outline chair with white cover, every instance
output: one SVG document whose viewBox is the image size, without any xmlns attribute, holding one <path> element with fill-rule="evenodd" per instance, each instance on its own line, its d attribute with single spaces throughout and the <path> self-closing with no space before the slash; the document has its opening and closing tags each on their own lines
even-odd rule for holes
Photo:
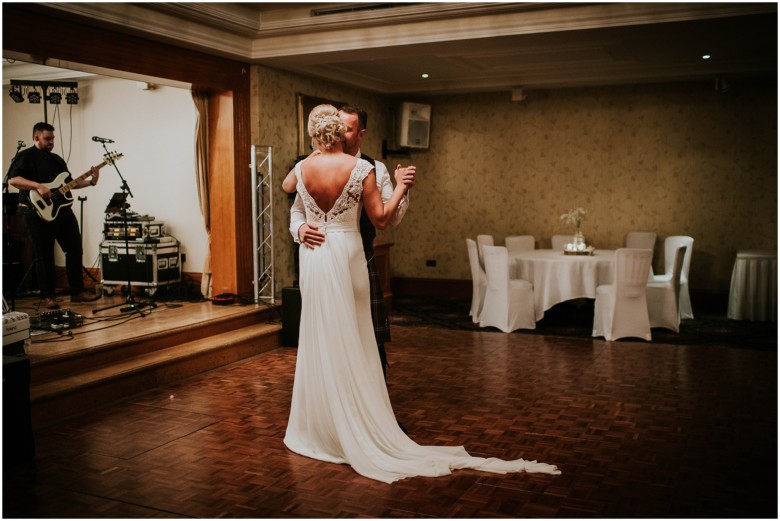
<svg viewBox="0 0 780 521">
<path fill-rule="evenodd" d="M 634 231 L 627 233 L 625 239 L 625 248 L 645 249 L 649 249 L 654 252 L 657 234 L 654 232 L 649 232 Z M 651 261 L 650 278 L 654 275 Z"/>
<path fill-rule="evenodd" d="M 680 320 L 681 320 L 679 299 L 681 283 L 681 278 L 683 263 L 687 247 L 681 244 L 676 249 L 672 266 L 672 274 L 668 280 L 654 280 L 647 283 L 647 304 L 650 323 L 650 328 L 659 327 L 669 329 L 679 333 Z"/>
<path fill-rule="evenodd" d="M 535 249 L 535 238 L 531 235 L 515 235 L 505 237 L 505 245 L 510 255 L 516 252 L 526 251 Z"/>
<path fill-rule="evenodd" d="M 494 239 L 492 235 L 486 234 L 477 235 L 476 242 L 477 242 L 479 263 L 483 270 L 485 268 L 483 252 L 483 246 L 494 246 Z"/>
<path fill-rule="evenodd" d="M 649 280 L 652 282 L 663 282 L 671 280 L 674 263 L 674 258 L 678 247 L 682 245 L 686 246 L 686 251 L 684 256 L 681 277 L 679 303 L 680 309 L 680 315 L 682 319 L 694 319 L 693 315 L 688 283 L 689 277 L 689 270 L 693 248 L 694 238 L 687 236 L 670 236 L 665 239 L 664 245 L 665 273 L 661 275 L 656 275 Z"/>
<path fill-rule="evenodd" d="M 487 285 L 487 281 L 485 272 L 479 264 L 477 243 L 472 239 L 467 238 L 466 241 L 470 265 L 472 280 L 472 298 L 471 307 L 469 315 L 474 323 L 479 323 Z"/>
<path fill-rule="evenodd" d="M 519 329 L 535 329 L 536 324 L 532 283 L 525 280 L 510 278 L 509 258 L 506 246 L 483 246 L 485 259 L 487 286 L 484 303 L 480 318 L 480 327 L 495 327 L 506 333 Z"/>
<path fill-rule="evenodd" d="M 552 249 L 558 251 L 563 251 L 566 244 L 573 242 L 573 235 L 552 235 L 551 240 Z"/>
<path fill-rule="evenodd" d="M 652 251 L 648 249 L 635 249 L 621 248 L 615 251 L 614 271 L 615 275 L 613 284 L 597 286 L 596 292 L 592 337 L 602 336 L 609 341 L 630 337 L 640 338 L 650 341 L 651 337 L 646 291 L 650 266 L 652 258 Z"/>
</svg>

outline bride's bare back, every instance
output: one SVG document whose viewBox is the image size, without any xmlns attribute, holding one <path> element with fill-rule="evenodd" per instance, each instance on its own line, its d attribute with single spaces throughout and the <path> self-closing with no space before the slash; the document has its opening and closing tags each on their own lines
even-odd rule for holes
<svg viewBox="0 0 780 521">
<path fill-rule="evenodd" d="M 342 152 L 326 152 L 307 158 L 301 165 L 301 176 L 306 189 L 321 210 L 327 213 L 334 205 L 343 191 L 357 162 L 356 158 Z"/>
</svg>

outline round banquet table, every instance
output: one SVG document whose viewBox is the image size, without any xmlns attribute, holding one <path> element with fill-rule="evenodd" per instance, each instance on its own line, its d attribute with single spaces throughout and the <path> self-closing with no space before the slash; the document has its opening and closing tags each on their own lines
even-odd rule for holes
<svg viewBox="0 0 780 521">
<path fill-rule="evenodd" d="M 545 311 L 557 304 L 569 300 L 580 298 L 596 298 L 596 286 L 612 283 L 615 250 L 595 250 L 593 256 L 565 255 L 561 250 L 539 249 L 518 252 L 511 256 L 514 266 L 513 277 L 523 279 L 532 283 L 533 287 L 536 321 L 542 320 Z"/>
<path fill-rule="evenodd" d="M 777 250 L 739 250 L 737 254 L 732 273 L 727 314 L 728 319 L 755 321 L 777 321 Z"/>
</svg>

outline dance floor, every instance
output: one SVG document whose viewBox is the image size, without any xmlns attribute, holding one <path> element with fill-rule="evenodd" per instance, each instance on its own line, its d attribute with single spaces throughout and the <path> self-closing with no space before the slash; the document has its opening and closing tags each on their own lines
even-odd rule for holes
<svg viewBox="0 0 780 521">
<path fill-rule="evenodd" d="M 702 345 L 777 351 L 777 322 L 755 322 L 731 320 L 726 317 L 726 305 L 714 298 L 711 301 L 696 302 L 694 319 L 682 319 L 679 332 L 661 328 L 652 328 L 652 342 L 657 343 L 679 345 Z M 432 297 L 394 298 L 392 324 L 400 326 L 431 327 L 472 331 L 499 331 L 495 328 L 482 328 L 469 317 L 470 299 L 447 299 Z M 546 312 L 544 318 L 536 323 L 534 330 L 520 329 L 512 333 L 518 335 L 533 335 L 590 338 L 592 334 L 594 307 L 594 299 L 579 299 L 558 304 Z M 641 339 L 627 338 L 620 342 L 646 342 Z"/>
<path fill-rule="evenodd" d="M 464 445 L 473 455 L 533 459 L 560 466 L 561 476 L 526 474 L 499 475 L 463 470 L 441 478 L 411 478 L 389 485 L 363 478 L 348 466 L 319 462 L 289 452 L 283 443 L 294 373 L 296 348 L 282 348 L 111 404 L 35 432 L 36 460 L 4 468 L 2 517 L 47 518 L 184 518 L 470 517 L 667 518 L 675 517 L 777 518 L 777 350 L 636 342 L 606 342 L 599 339 L 393 325 L 388 387 L 396 415 L 418 444 Z"/>
</svg>

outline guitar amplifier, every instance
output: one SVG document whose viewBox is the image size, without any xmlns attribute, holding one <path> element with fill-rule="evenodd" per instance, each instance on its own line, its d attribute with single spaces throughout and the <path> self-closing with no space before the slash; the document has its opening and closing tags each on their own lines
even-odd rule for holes
<svg viewBox="0 0 780 521">
<path fill-rule="evenodd" d="M 126 229 L 124 221 L 118 220 L 104 221 L 104 241 L 124 241 L 126 236 L 128 241 L 145 241 L 149 239 L 159 239 L 165 236 L 165 224 L 159 221 L 151 221 L 129 220 Z"/>
<path fill-rule="evenodd" d="M 134 285 L 147 287 L 151 289 L 181 281 L 181 264 L 180 243 L 174 238 L 170 236 L 164 236 L 155 242 L 131 242 L 126 246 L 125 241 L 103 241 L 100 245 L 101 269 L 102 281 L 104 285 L 133 283 Z"/>
</svg>

